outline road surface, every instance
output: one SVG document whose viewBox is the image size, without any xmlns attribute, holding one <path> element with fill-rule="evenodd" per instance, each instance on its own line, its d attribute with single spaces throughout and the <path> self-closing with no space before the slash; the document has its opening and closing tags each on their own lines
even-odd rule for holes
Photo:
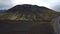
<svg viewBox="0 0 60 34">
<path fill-rule="evenodd" d="M 57 34 L 60 34 L 60 18 L 59 16 L 56 20 L 56 28 Z"/>
</svg>

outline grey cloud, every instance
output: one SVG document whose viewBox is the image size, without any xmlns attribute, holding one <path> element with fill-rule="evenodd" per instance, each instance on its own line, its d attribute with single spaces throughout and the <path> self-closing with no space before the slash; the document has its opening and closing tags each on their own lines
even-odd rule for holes
<svg viewBox="0 0 60 34">
<path fill-rule="evenodd" d="M 0 10 L 3 9 L 8 9 L 14 6 L 14 4 L 12 0 L 0 0 Z M 60 4 L 59 6 L 60 0 L 57 0 L 59 1 L 55 0 L 56 1 L 58 2 L 54 3 L 51 3 L 51 2 L 47 0 L 47 4 L 48 2 L 50 4 L 52 9 L 58 11 L 60 11 Z M 45 1 L 44 0 L 44 2 L 45 2 Z"/>
<path fill-rule="evenodd" d="M 53 6 L 52 8 L 57 11 L 60 12 L 60 4 L 58 2 L 58 4 Z"/>
<path fill-rule="evenodd" d="M 8 9 L 13 6 L 13 2 L 10 0 L 0 0 L 0 10 L 3 9 Z"/>
</svg>

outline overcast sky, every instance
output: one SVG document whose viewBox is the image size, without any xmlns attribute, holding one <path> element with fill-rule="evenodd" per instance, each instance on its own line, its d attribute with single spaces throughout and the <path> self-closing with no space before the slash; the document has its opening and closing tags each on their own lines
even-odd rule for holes
<svg viewBox="0 0 60 34">
<path fill-rule="evenodd" d="M 16 5 L 21 4 L 29 4 L 41 6 L 44 6 L 57 11 L 60 11 L 60 3 L 59 5 L 60 1 L 60 0 L 0 0 L 0 10 L 3 9 L 8 9 Z"/>
</svg>

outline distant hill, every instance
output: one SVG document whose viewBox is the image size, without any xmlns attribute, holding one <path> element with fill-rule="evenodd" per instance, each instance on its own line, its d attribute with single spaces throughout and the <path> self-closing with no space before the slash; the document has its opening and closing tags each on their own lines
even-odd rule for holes
<svg viewBox="0 0 60 34">
<path fill-rule="evenodd" d="M 3 13 L 7 10 L 0 10 L 0 13 Z"/>
</svg>

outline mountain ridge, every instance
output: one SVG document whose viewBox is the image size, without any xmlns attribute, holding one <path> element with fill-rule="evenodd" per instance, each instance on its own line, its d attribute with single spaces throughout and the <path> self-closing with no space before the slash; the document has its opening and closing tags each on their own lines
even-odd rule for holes
<svg viewBox="0 0 60 34">
<path fill-rule="evenodd" d="M 29 11 L 33 9 L 36 9 L 34 10 L 39 9 L 45 10 L 43 9 L 49 10 L 51 10 L 47 8 L 42 6 L 32 5 L 26 4 L 22 4 L 24 5 L 17 5 L 12 8 L 11 8 L 7 11 L 11 11 L 14 12 L 11 10 L 16 10 L 14 11 L 20 10 L 20 11 L 25 9 L 25 10 Z"/>
</svg>

